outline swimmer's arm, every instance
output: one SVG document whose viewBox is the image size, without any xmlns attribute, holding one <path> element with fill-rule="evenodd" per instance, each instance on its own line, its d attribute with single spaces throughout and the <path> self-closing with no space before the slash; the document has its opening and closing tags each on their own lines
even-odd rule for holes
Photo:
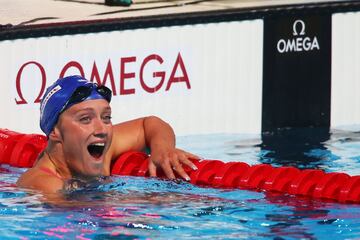
<svg viewBox="0 0 360 240">
<path fill-rule="evenodd" d="M 183 170 L 182 164 L 188 165 L 188 166 L 196 170 L 196 166 L 188 158 L 198 158 L 198 157 L 190 153 L 184 151 L 175 147 L 175 135 L 173 130 L 171 126 L 167 123 L 160 119 L 156 117 L 150 117 L 144 119 L 144 125 L 143 129 L 144 131 L 144 137 L 146 146 L 150 147 L 151 153 L 149 164 L 149 168 L 150 176 L 157 176 L 156 171 L 157 167 L 161 167 L 167 177 L 174 180 L 175 176 L 174 171 L 185 180 L 189 181 L 190 179 L 187 173 Z"/>
<path fill-rule="evenodd" d="M 142 118 L 119 124 L 114 126 L 113 143 L 111 149 L 113 156 L 117 157 L 122 153 L 126 151 L 133 150 L 141 151 L 148 147 L 151 149 L 151 155 L 149 163 L 149 171 L 151 176 L 156 176 L 156 168 L 161 167 L 168 178 L 175 179 L 174 170 L 183 178 L 189 180 L 188 176 L 182 168 L 181 164 L 187 165 L 194 169 L 197 169 L 192 162 L 187 158 L 199 158 L 192 154 L 176 148 L 175 145 L 175 135 L 171 126 L 159 118 L 157 117 L 151 116 L 149 117 Z"/>
</svg>

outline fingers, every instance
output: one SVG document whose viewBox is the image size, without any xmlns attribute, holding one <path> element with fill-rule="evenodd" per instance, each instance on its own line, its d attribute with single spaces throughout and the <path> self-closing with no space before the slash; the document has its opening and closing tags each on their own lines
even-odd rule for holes
<svg viewBox="0 0 360 240">
<path fill-rule="evenodd" d="M 183 165 L 187 165 L 188 166 L 193 170 L 197 170 L 196 166 L 193 162 L 189 160 L 189 158 L 198 159 L 199 159 L 199 157 L 193 154 L 191 154 L 181 150 L 178 150 L 177 152 L 169 154 L 164 155 L 160 157 L 155 158 L 155 156 L 151 156 L 149 163 L 149 170 L 150 176 L 155 177 L 157 176 L 156 171 L 156 167 L 161 167 L 163 171 L 167 178 L 171 179 L 175 179 L 175 172 L 182 178 L 186 180 L 186 181 L 190 181 L 190 177 L 189 176 L 185 171 L 183 167 Z"/>
<path fill-rule="evenodd" d="M 174 174 L 171 166 L 169 160 L 165 160 L 167 161 L 162 161 L 162 162 L 157 164 L 159 168 L 160 166 L 167 177 L 170 179 L 175 179 L 175 175 Z M 148 165 L 150 177 L 156 177 L 157 175 L 157 166 L 155 165 L 158 161 L 156 159 L 150 158 L 149 164 Z"/>
<path fill-rule="evenodd" d="M 175 179 L 175 176 L 171 166 L 169 162 L 167 160 L 162 166 L 162 168 L 166 176 L 170 179 Z"/>
<path fill-rule="evenodd" d="M 188 175 L 184 170 L 182 166 L 179 161 L 180 160 L 175 160 L 172 165 L 174 170 L 178 173 L 177 174 L 187 181 L 190 181 L 190 177 Z"/>
<path fill-rule="evenodd" d="M 186 154 L 187 159 L 199 159 L 197 160 L 203 159 L 203 158 L 191 153 L 187 152 L 184 151 L 185 156 Z"/>
<path fill-rule="evenodd" d="M 155 177 L 157 176 L 156 172 L 156 168 L 155 164 L 151 161 L 149 161 L 149 165 L 148 165 L 150 177 Z"/>
<path fill-rule="evenodd" d="M 195 164 L 191 161 L 190 161 L 188 156 L 184 155 L 183 155 L 179 157 L 179 160 L 184 164 L 188 166 L 193 170 L 198 170 L 198 169 Z M 190 158 L 192 158 L 191 156 Z M 198 157 L 197 159 L 199 159 Z"/>
</svg>

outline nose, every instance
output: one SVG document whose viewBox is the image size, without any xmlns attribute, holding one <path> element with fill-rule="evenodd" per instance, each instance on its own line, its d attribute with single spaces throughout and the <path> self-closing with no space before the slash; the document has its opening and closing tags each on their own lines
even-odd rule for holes
<svg viewBox="0 0 360 240">
<path fill-rule="evenodd" d="M 96 136 L 102 138 L 106 137 L 107 133 L 106 128 L 106 124 L 100 119 L 97 118 L 93 120 L 94 134 Z"/>
</svg>

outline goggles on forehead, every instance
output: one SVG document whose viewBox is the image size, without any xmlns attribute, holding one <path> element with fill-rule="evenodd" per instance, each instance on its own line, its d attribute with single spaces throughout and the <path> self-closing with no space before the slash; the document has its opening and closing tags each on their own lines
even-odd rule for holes
<svg viewBox="0 0 360 240">
<path fill-rule="evenodd" d="M 110 89 L 103 85 L 99 86 L 97 84 L 93 83 L 85 86 L 80 86 L 77 88 L 75 90 L 72 94 L 68 100 L 64 105 L 60 112 L 61 113 L 74 104 L 82 102 L 90 96 L 91 96 L 93 90 L 95 89 L 96 92 L 107 101 L 110 103 L 112 96 L 112 92 Z"/>
</svg>

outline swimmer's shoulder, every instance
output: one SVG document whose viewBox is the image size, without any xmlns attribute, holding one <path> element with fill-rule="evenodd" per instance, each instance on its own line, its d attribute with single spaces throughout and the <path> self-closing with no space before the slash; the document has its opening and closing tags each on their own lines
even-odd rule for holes
<svg viewBox="0 0 360 240">
<path fill-rule="evenodd" d="M 54 175 L 49 172 L 43 170 L 36 166 L 27 170 L 18 180 L 16 184 L 20 187 L 32 189 L 39 190 L 45 193 L 56 193 L 63 189 L 64 185 L 64 181 L 60 178 Z"/>
</svg>

